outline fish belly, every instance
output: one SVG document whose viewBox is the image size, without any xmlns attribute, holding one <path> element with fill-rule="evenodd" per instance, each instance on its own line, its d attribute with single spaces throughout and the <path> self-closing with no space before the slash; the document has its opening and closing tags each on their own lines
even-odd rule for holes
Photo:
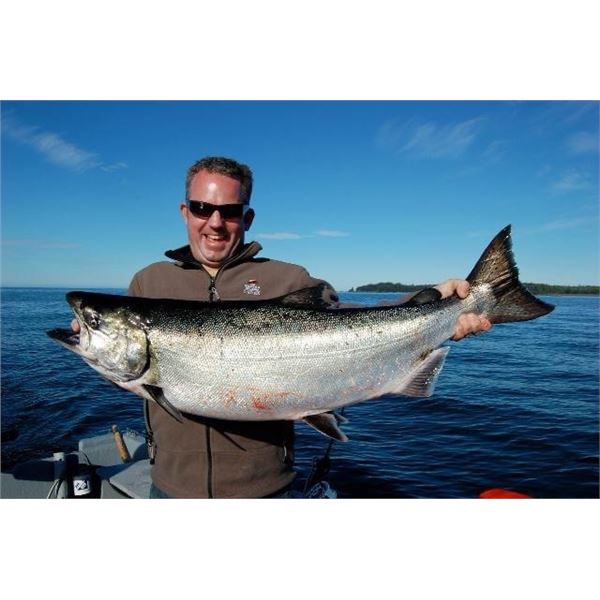
<svg viewBox="0 0 600 600">
<path fill-rule="evenodd" d="M 326 332 L 305 332 L 301 334 L 264 336 L 243 334 L 227 337 L 206 334 L 199 338 L 183 334 L 172 334 L 167 338 L 151 340 L 157 364 L 158 382 L 167 399 L 181 411 L 207 417 L 238 420 L 263 420 L 296 419 L 395 392 L 423 360 L 423 354 L 431 351 L 450 336 L 457 314 L 422 315 L 416 318 L 392 323 L 378 323 Z"/>
</svg>

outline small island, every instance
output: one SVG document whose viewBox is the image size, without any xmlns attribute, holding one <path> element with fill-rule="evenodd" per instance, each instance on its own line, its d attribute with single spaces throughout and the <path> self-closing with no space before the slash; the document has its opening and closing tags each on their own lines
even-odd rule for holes
<svg viewBox="0 0 600 600">
<path fill-rule="evenodd" d="M 534 295 L 600 295 L 600 286 L 582 285 L 571 286 L 565 285 L 556 285 L 540 283 L 522 283 Z M 412 292 L 420 290 L 427 287 L 431 287 L 435 284 L 422 284 L 418 285 L 386 282 L 380 282 L 359 286 L 355 288 L 351 288 L 349 292 L 372 292 L 389 293 Z"/>
</svg>

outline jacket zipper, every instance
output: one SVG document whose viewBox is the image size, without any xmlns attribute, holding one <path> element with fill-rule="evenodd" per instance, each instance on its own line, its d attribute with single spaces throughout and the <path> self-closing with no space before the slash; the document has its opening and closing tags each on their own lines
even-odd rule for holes
<svg viewBox="0 0 600 600">
<path fill-rule="evenodd" d="M 207 491 L 209 500 L 213 498 L 212 475 L 212 461 L 211 442 L 210 437 L 211 433 L 211 429 L 210 425 L 206 425 L 207 463 L 208 461 L 207 470 Z M 220 297 L 216 288 L 215 281 L 217 273 L 214 277 L 209 274 L 210 279 L 209 286 L 209 301 L 212 302 L 219 301 Z"/>
<path fill-rule="evenodd" d="M 210 302 L 219 301 L 220 297 L 216 288 L 215 284 L 215 280 L 216 276 L 214 277 L 210 276 L 209 290 L 209 300 Z"/>
<path fill-rule="evenodd" d="M 208 498 L 211 499 L 213 498 L 212 480 L 212 458 L 211 451 L 210 434 L 211 430 L 210 425 L 206 425 L 206 433 L 207 455 L 208 463 L 207 476 L 208 480 L 207 484 L 207 488 Z"/>
<path fill-rule="evenodd" d="M 210 279 L 208 289 L 210 302 L 220 301 L 220 296 L 216 288 L 216 279 L 223 268 L 242 260 L 248 255 L 252 256 L 262 249 L 259 245 L 254 242 L 246 247 L 240 254 L 222 264 L 215 276 L 212 276 L 204 269 Z M 213 498 L 212 474 L 213 466 L 212 461 L 210 433 L 211 429 L 210 425 L 206 425 L 206 440 L 207 462 L 207 492 L 208 498 Z M 166 253 L 168 257 L 186 263 L 194 264 L 197 266 L 202 267 L 196 260 L 188 260 L 184 257 L 178 256 L 175 251 L 170 251 Z"/>
</svg>

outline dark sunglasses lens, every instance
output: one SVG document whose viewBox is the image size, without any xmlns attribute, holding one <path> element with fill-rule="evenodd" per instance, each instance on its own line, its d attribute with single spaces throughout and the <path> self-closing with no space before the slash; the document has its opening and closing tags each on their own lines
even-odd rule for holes
<svg viewBox="0 0 600 600">
<path fill-rule="evenodd" d="M 188 201 L 188 205 L 190 212 L 196 216 L 202 218 L 209 218 L 213 211 L 214 211 L 214 207 L 212 205 L 201 202 L 192 201 Z"/>
<path fill-rule="evenodd" d="M 189 201 L 188 203 L 190 211 L 196 216 L 200 218 L 208 219 L 216 209 L 218 211 L 223 219 L 240 219 L 243 215 L 244 205 L 240 204 L 236 204 L 214 205 L 209 203 L 197 201 Z"/>
<path fill-rule="evenodd" d="M 244 206 L 241 204 L 227 204 L 225 205 L 217 206 L 217 207 L 223 219 L 237 219 L 242 217 L 243 213 Z"/>
</svg>

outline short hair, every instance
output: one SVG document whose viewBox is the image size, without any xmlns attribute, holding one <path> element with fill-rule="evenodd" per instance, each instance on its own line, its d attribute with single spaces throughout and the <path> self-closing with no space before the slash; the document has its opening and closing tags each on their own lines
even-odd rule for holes
<svg viewBox="0 0 600 600">
<path fill-rule="evenodd" d="M 189 199 L 189 192 L 192 181 L 194 177 L 198 172 L 203 171 L 220 174 L 236 180 L 241 183 L 241 196 L 243 204 L 249 204 L 252 191 L 253 177 L 251 169 L 246 165 L 229 158 L 213 156 L 209 156 L 197 161 L 188 169 L 186 179 L 186 199 Z"/>
</svg>

